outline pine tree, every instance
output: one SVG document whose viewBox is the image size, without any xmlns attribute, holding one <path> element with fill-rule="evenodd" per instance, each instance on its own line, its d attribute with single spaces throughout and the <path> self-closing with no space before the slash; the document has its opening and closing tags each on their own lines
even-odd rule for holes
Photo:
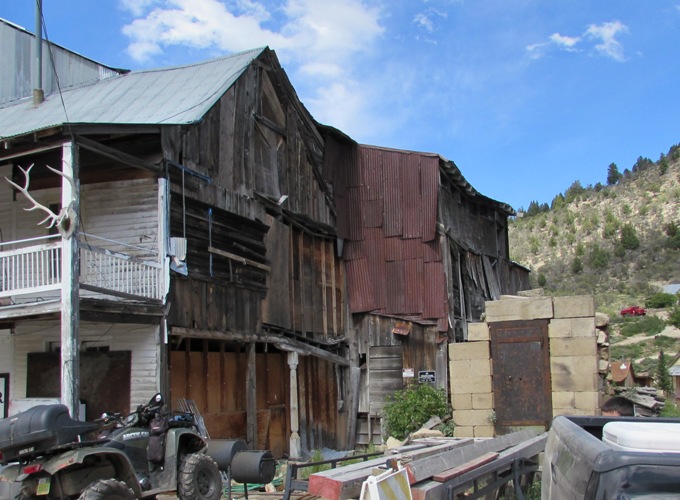
<svg viewBox="0 0 680 500">
<path fill-rule="evenodd" d="M 658 360 L 656 373 L 657 383 L 657 387 L 664 392 L 667 398 L 673 391 L 673 386 L 671 376 L 670 376 L 668 364 L 663 350 L 660 350 Z"/>
<path fill-rule="evenodd" d="M 615 163 L 611 163 L 608 168 L 607 180 L 607 184 L 610 186 L 614 185 L 618 183 L 622 176 L 618 169 L 617 165 Z"/>
</svg>

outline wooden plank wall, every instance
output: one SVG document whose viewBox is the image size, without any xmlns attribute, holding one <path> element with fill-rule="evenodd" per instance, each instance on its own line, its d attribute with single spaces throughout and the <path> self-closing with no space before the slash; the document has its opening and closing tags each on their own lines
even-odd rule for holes
<svg viewBox="0 0 680 500">
<path fill-rule="evenodd" d="M 246 439 L 246 385 L 247 351 L 222 343 L 217 351 L 205 341 L 193 341 L 189 349 L 186 341 L 170 354 L 171 396 L 173 402 L 178 398 L 193 399 L 206 422 L 211 438 Z M 305 356 L 300 358 L 298 374 L 300 430 L 303 449 L 335 448 L 344 440 L 341 429 L 345 427 L 345 417 L 338 417 L 337 392 L 334 374 L 334 365 L 314 357 Z M 257 378 L 256 383 L 258 423 L 258 449 L 269 449 L 277 458 L 287 453 L 290 430 L 290 373 L 287 361 L 287 354 L 272 349 L 267 352 L 257 352 L 256 357 Z"/>
</svg>

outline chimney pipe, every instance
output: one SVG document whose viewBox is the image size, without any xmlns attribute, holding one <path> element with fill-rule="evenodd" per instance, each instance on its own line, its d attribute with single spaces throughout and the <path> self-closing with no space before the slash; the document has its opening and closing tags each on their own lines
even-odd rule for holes
<svg viewBox="0 0 680 500">
<path fill-rule="evenodd" d="M 36 60 L 36 65 L 34 78 L 35 80 L 35 86 L 33 92 L 33 105 L 36 107 L 44 101 L 44 91 L 42 87 L 42 8 L 42 0 L 36 0 L 36 26 L 35 30 L 36 34 L 35 38 Z"/>
</svg>

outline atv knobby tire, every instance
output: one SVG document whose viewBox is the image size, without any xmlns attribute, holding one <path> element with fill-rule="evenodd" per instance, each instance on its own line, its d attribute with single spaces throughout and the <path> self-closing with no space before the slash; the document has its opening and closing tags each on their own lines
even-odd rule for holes
<svg viewBox="0 0 680 500">
<path fill-rule="evenodd" d="M 188 454 L 183 458 L 179 469 L 178 480 L 178 497 L 182 500 L 219 500 L 222 495 L 222 478 L 218 467 L 215 461 L 210 457 L 202 453 Z"/>
<path fill-rule="evenodd" d="M 80 495 L 79 500 L 135 500 L 136 498 L 134 493 L 124 482 L 113 479 L 105 479 L 96 481 L 86 488 Z"/>
</svg>

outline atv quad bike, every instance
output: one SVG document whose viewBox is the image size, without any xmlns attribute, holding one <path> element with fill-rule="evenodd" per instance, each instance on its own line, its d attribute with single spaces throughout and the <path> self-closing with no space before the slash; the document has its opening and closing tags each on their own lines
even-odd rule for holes
<svg viewBox="0 0 680 500">
<path fill-rule="evenodd" d="M 118 415 L 108 415 L 98 423 L 88 423 L 71 419 L 66 406 L 57 404 L 37 406 L 14 416 L 0 420 L 0 465 L 8 465 L 0 471 L 0 481 L 13 481 L 21 484 L 18 500 L 106 500 L 129 500 L 155 496 L 161 493 L 176 492 L 181 500 L 216 500 L 221 497 L 222 481 L 217 463 L 206 454 L 207 443 L 199 434 L 192 413 L 170 415 L 167 411 L 161 395 L 157 393 L 147 405 L 141 405 L 124 420 Z M 101 433 L 103 425 L 113 422 L 113 429 Z M 84 435 L 95 432 L 96 440 L 83 440 Z"/>
</svg>

